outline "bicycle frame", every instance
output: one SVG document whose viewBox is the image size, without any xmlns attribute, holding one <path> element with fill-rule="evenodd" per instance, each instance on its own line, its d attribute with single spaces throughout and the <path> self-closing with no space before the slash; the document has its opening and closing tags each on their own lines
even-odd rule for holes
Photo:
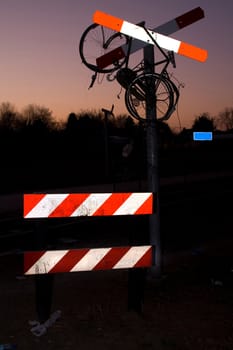
<svg viewBox="0 0 233 350">
<path fill-rule="evenodd" d="M 114 32 L 112 35 L 105 31 L 104 27 L 94 24 L 86 29 L 81 38 L 79 48 L 82 61 L 86 66 L 95 72 L 92 78 L 89 89 L 94 86 L 98 74 L 107 74 L 107 79 L 110 81 L 117 79 L 118 83 L 124 88 L 128 97 L 124 99 L 129 102 L 126 106 L 132 116 L 140 118 L 136 112 L 136 108 L 132 103 L 138 103 L 143 106 L 145 103 L 149 86 L 153 86 L 155 94 L 155 98 L 161 106 L 164 102 L 164 113 L 163 118 L 168 118 L 174 109 L 179 97 L 179 91 L 176 86 L 172 81 L 167 71 L 168 66 L 170 63 L 175 67 L 174 52 L 166 52 L 153 40 L 155 45 L 162 54 L 163 58 L 154 63 L 150 73 L 148 74 L 145 68 L 145 59 L 130 69 L 131 48 L 134 39 L 119 32 Z M 98 29 L 96 39 L 98 38 L 98 31 L 100 35 L 99 47 L 106 52 L 109 65 L 105 68 L 103 57 L 104 55 L 96 57 L 94 62 L 90 55 L 90 60 L 85 55 L 84 48 L 89 40 L 95 40 L 95 30 Z M 116 45 L 119 40 L 125 42 L 126 51 L 123 59 L 119 51 L 119 47 Z M 151 36 L 145 27 L 145 23 L 141 21 L 138 25 L 142 26 L 149 36 Z M 159 73 L 155 73 L 157 66 L 163 66 Z M 115 46 L 117 49 L 108 50 Z"/>
</svg>

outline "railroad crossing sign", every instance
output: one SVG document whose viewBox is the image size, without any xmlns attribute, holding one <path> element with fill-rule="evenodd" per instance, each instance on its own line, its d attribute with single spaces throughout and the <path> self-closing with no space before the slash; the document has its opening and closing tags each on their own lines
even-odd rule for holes
<svg viewBox="0 0 233 350">
<path fill-rule="evenodd" d="M 157 118 L 157 89 L 153 81 L 158 80 L 158 76 L 148 84 L 143 84 L 142 78 L 146 73 L 154 77 L 154 69 L 155 63 L 153 46 L 157 46 L 162 49 L 165 49 L 183 56 L 202 62 L 206 61 L 208 54 L 206 50 L 182 41 L 171 38 L 168 35 L 204 17 L 204 11 L 198 8 L 176 18 L 153 30 L 148 29 L 143 26 L 134 24 L 117 17 L 105 13 L 97 10 L 93 16 L 93 22 L 97 24 L 123 34 L 132 38 L 132 47 L 136 41 L 136 45 L 130 53 L 125 46 L 118 48 L 103 56 L 96 59 L 97 66 L 101 69 L 118 60 L 142 48 L 144 49 L 144 73 L 135 78 L 130 84 L 137 88 L 137 82 L 140 88 L 145 86 L 145 99 L 143 100 L 146 116 L 146 120 L 149 122 L 147 126 L 147 134 L 148 182 L 150 189 L 153 193 L 157 193 L 159 188 L 157 171 L 158 165 L 158 143 L 157 132 L 155 126 L 155 121 Z M 159 222 L 159 215 L 152 214 L 150 218 L 150 242 L 156 246 L 157 266 L 160 274 L 162 263 L 161 254 Z M 130 91 L 128 86 L 127 91 Z"/>
<path fill-rule="evenodd" d="M 170 35 L 185 27 L 190 25 L 203 18 L 204 18 L 204 12 L 199 6 L 163 24 L 152 29 L 152 31 L 165 35 Z M 101 69 L 104 69 L 115 61 L 121 60 L 127 56 L 128 47 L 127 43 L 97 58 L 96 62 L 98 67 Z M 133 39 L 131 45 L 130 49 L 130 53 L 132 54 L 145 47 L 147 43 L 140 40 Z"/>
<path fill-rule="evenodd" d="M 206 50 L 195 46 L 185 42 L 174 39 L 164 35 L 134 24 L 114 16 L 105 13 L 101 11 L 96 11 L 93 16 L 94 23 L 104 26 L 110 29 L 114 30 L 123 34 L 142 41 L 148 44 L 156 45 L 156 43 L 161 47 L 168 50 L 198 61 L 202 62 L 206 61 L 208 55 Z"/>
</svg>

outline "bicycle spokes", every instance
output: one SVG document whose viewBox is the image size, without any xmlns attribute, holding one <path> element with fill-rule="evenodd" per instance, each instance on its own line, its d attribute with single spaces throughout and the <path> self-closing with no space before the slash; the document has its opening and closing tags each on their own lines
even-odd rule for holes
<svg viewBox="0 0 233 350">
<path fill-rule="evenodd" d="M 146 120 L 148 109 L 155 108 L 155 116 L 158 120 L 167 119 L 171 114 L 174 110 L 178 99 L 177 91 L 175 90 L 172 82 L 167 77 L 154 73 L 143 73 L 135 78 L 129 85 L 125 92 L 125 103 L 128 110 L 131 115 L 135 118 L 139 120 Z"/>
</svg>

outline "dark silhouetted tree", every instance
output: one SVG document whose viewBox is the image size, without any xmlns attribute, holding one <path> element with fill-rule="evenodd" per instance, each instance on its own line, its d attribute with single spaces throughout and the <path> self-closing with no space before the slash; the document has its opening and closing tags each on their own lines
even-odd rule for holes
<svg viewBox="0 0 233 350">
<path fill-rule="evenodd" d="M 225 130 L 229 130 L 233 129 L 233 107 L 229 108 L 225 108 L 222 112 L 220 112 L 217 119 L 217 123 L 219 126 L 221 128 Z"/>
<path fill-rule="evenodd" d="M 69 132 L 74 132 L 76 129 L 78 125 L 78 121 L 77 116 L 75 113 L 71 112 L 68 117 L 67 121 L 66 128 Z"/>
<path fill-rule="evenodd" d="M 19 128 L 20 120 L 20 116 L 16 109 L 15 109 L 14 105 L 9 102 L 2 102 L 0 106 L 0 125 L 1 129 L 9 129 L 7 130 L 16 129 L 18 126 Z"/>
<path fill-rule="evenodd" d="M 196 118 L 195 119 L 192 126 L 193 131 L 214 131 L 216 127 L 215 128 L 215 123 L 214 118 L 210 117 L 208 113 L 205 113 L 200 116 Z"/>
<path fill-rule="evenodd" d="M 25 120 L 27 126 L 32 126 L 36 124 L 39 126 L 43 125 L 45 127 L 49 129 L 53 129 L 55 127 L 56 123 L 53 117 L 52 112 L 49 108 L 42 106 L 34 104 L 30 104 L 24 108 L 22 112 L 22 116 Z"/>
</svg>

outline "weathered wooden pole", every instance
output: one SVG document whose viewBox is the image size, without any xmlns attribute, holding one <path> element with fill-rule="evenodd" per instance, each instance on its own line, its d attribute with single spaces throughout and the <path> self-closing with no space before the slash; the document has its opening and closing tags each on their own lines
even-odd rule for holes
<svg viewBox="0 0 233 350">
<path fill-rule="evenodd" d="M 148 78 L 145 85 L 147 86 L 146 97 L 146 117 L 147 127 L 146 131 L 147 141 L 147 161 L 148 191 L 153 193 L 154 201 L 154 212 L 149 217 L 149 234 L 150 244 L 154 246 L 153 259 L 153 267 L 150 268 L 150 274 L 152 278 L 160 278 L 162 269 L 162 259 L 161 244 L 160 229 L 159 194 L 158 149 L 158 137 L 156 109 L 156 98 L 155 87 L 153 79 Z M 139 313 L 143 313 L 144 293 L 145 280 L 147 271 L 144 269 L 131 269 L 129 272 L 128 297 L 128 306 L 129 310 L 133 310 Z M 154 73 L 154 48 L 151 44 L 144 48 L 144 73 Z"/>
<path fill-rule="evenodd" d="M 162 254 L 161 247 L 160 224 L 159 191 L 159 148 L 158 135 L 157 122 L 156 99 L 155 85 L 153 79 L 148 79 L 148 85 L 146 93 L 146 114 L 147 128 L 146 132 L 147 140 L 147 170 L 148 190 L 154 193 L 154 213 L 150 215 L 149 220 L 150 242 L 155 248 L 153 256 L 153 263 L 152 274 L 156 277 L 160 277 L 162 268 Z M 144 72 L 153 74 L 155 71 L 154 45 L 148 45 L 143 48 L 144 54 Z"/>
</svg>

